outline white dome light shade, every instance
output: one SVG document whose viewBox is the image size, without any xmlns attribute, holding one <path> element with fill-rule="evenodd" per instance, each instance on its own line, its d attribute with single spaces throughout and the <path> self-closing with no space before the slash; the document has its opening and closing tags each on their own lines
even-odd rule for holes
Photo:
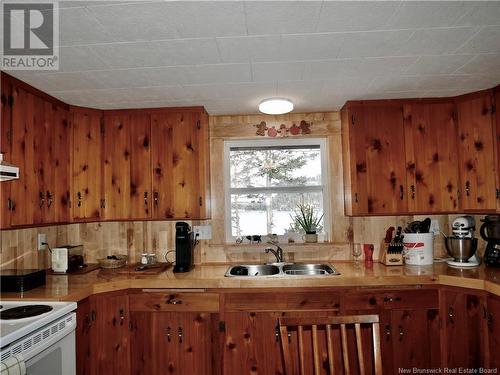
<svg viewBox="0 0 500 375">
<path fill-rule="evenodd" d="M 270 98 L 262 101 L 259 105 L 259 111 L 265 114 L 276 115 L 280 114 L 284 114 L 292 111 L 294 107 L 293 103 L 289 100 L 284 98 Z"/>
</svg>

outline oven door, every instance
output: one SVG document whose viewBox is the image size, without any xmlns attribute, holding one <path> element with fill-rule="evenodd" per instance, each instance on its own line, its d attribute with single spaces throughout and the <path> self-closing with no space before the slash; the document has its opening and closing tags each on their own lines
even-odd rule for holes
<svg viewBox="0 0 500 375">
<path fill-rule="evenodd" d="M 49 374 L 54 375 L 74 375 L 76 372 L 76 357 L 75 336 L 75 332 L 73 329 L 69 334 L 52 345 L 42 351 L 35 356 L 26 361 L 26 367 L 27 375 L 45 375 Z"/>
</svg>

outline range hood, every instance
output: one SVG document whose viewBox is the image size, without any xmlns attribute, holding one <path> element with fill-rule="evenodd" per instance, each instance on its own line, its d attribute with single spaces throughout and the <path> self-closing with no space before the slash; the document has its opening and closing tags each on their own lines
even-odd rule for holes
<svg viewBox="0 0 500 375">
<path fill-rule="evenodd" d="M 3 159 L 3 155 L 4 154 L 0 153 L 0 182 L 3 181 L 7 181 L 12 180 L 19 179 L 19 168 L 4 161 Z"/>
</svg>

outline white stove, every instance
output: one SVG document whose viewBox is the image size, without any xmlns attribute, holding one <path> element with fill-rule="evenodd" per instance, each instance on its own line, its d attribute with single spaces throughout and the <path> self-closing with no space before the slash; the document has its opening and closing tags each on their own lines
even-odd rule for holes
<svg viewBox="0 0 500 375">
<path fill-rule="evenodd" d="M 76 312 L 77 304 L 73 302 L 21 301 L 0 301 L 0 334 L 1 362 L 15 355 L 22 355 L 26 363 L 27 374 L 31 375 L 42 374 L 74 374 L 76 370 L 75 332 L 76 324 Z"/>
</svg>

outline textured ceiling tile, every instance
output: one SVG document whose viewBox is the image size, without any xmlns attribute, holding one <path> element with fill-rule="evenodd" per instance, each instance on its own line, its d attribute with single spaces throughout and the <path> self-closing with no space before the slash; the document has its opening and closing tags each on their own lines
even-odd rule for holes
<svg viewBox="0 0 500 375">
<path fill-rule="evenodd" d="M 151 67 L 164 65 L 157 48 L 153 48 L 148 42 L 137 42 L 135 43 L 124 43 L 108 44 L 94 45 L 89 47 L 109 68 L 116 69 L 142 67 Z"/>
<path fill-rule="evenodd" d="M 412 75 L 441 74 L 453 73 L 473 58 L 475 55 L 440 55 L 438 56 L 420 56 L 417 61 L 410 66 L 405 72 L 405 74 Z"/>
<path fill-rule="evenodd" d="M 455 1 L 403 1 L 395 13 L 385 25 L 389 28 L 413 28 L 436 27 L 444 27 L 451 26 L 464 15 L 471 10 L 473 2 Z"/>
<path fill-rule="evenodd" d="M 472 4 L 472 9 L 457 21 L 455 25 L 462 26 L 489 25 L 500 25 L 500 1 L 479 1 Z"/>
<path fill-rule="evenodd" d="M 216 43 L 214 38 L 204 38 L 202 39 L 189 39 L 166 41 L 151 42 L 150 45 L 159 54 L 162 66 L 169 65 L 183 65 L 206 64 L 212 64 L 221 62 L 218 53 Z"/>
<path fill-rule="evenodd" d="M 295 1 L 291 2 L 283 1 L 245 1 L 246 21 L 249 35 L 279 34 L 306 33 L 315 31 L 321 7 L 321 1 Z"/>
<path fill-rule="evenodd" d="M 68 8 L 59 10 L 59 25 L 60 45 L 65 46 L 82 45 L 96 43 L 104 43 L 116 41 L 116 39 L 106 31 L 104 27 L 100 24 L 86 8 Z"/>
<path fill-rule="evenodd" d="M 500 73 L 500 54 L 480 54 L 482 55 L 477 55 L 466 64 L 459 69 L 457 73 L 487 74 L 496 73 Z"/>
<path fill-rule="evenodd" d="M 344 34 L 333 33 L 331 34 L 313 34 L 291 35 L 283 35 L 281 39 L 280 60 L 308 60 L 331 59 L 336 58 L 339 53 L 340 48 L 344 40 Z"/>
<path fill-rule="evenodd" d="M 221 60 L 221 62 L 230 63 L 256 61 L 260 62 L 271 61 L 280 61 L 280 35 L 275 35 L 273 36 L 238 37 L 220 38 L 216 39 L 217 45 Z"/>
<path fill-rule="evenodd" d="M 404 46 L 407 42 L 409 38 L 414 32 L 410 30 L 398 30 L 396 31 L 358 32 L 345 34 L 343 43 L 340 49 L 338 56 L 340 58 L 365 57 L 394 56 L 396 51 Z"/>
<path fill-rule="evenodd" d="M 75 47 L 61 47 L 59 50 L 60 61 L 59 59 L 59 70 L 65 72 L 76 71 L 95 70 L 107 68 L 107 65 L 94 53 L 90 47 L 86 46 L 79 46 Z"/>
<path fill-rule="evenodd" d="M 116 37 L 123 41 L 158 40 L 167 39 L 218 36 L 246 35 L 244 8 L 243 2 L 205 2 L 144 2 L 124 4 L 118 6 L 98 7 L 88 8 L 105 28 Z"/>
<path fill-rule="evenodd" d="M 254 82 L 263 81 L 285 81 L 302 80 L 304 68 L 306 64 L 305 62 L 272 62 L 270 63 L 252 63 L 252 77 Z"/>
<path fill-rule="evenodd" d="M 415 76 L 407 77 L 399 77 L 396 79 L 390 76 L 384 76 L 380 77 L 376 77 L 373 81 L 369 87 L 369 91 L 374 93 L 383 92 L 402 92 L 415 91 L 420 89 L 420 77 Z"/>
<path fill-rule="evenodd" d="M 488 27 L 484 27 L 468 42 L 461 48 L 456 53 L 495 53 L 500 52 L 500 26 L 490 26 Z"/>
<path fill-rule="evenodd" d="M 431 54 L 443 54 L 452 53 L 470 38 L 478 29 L 471 27 L 464 27 L 462 28 L 428 29 L 415 31 L 411 38 L 395 53 L 398 55 L 408 55 Z"/>
<path fill-rule="evenodd" d="M 367 31 L 382 28 L 400 4 L 398 1 L 325 1 L 322 7 L 317 29 L 318 32 L 341 31 Z"/>
</svg>

